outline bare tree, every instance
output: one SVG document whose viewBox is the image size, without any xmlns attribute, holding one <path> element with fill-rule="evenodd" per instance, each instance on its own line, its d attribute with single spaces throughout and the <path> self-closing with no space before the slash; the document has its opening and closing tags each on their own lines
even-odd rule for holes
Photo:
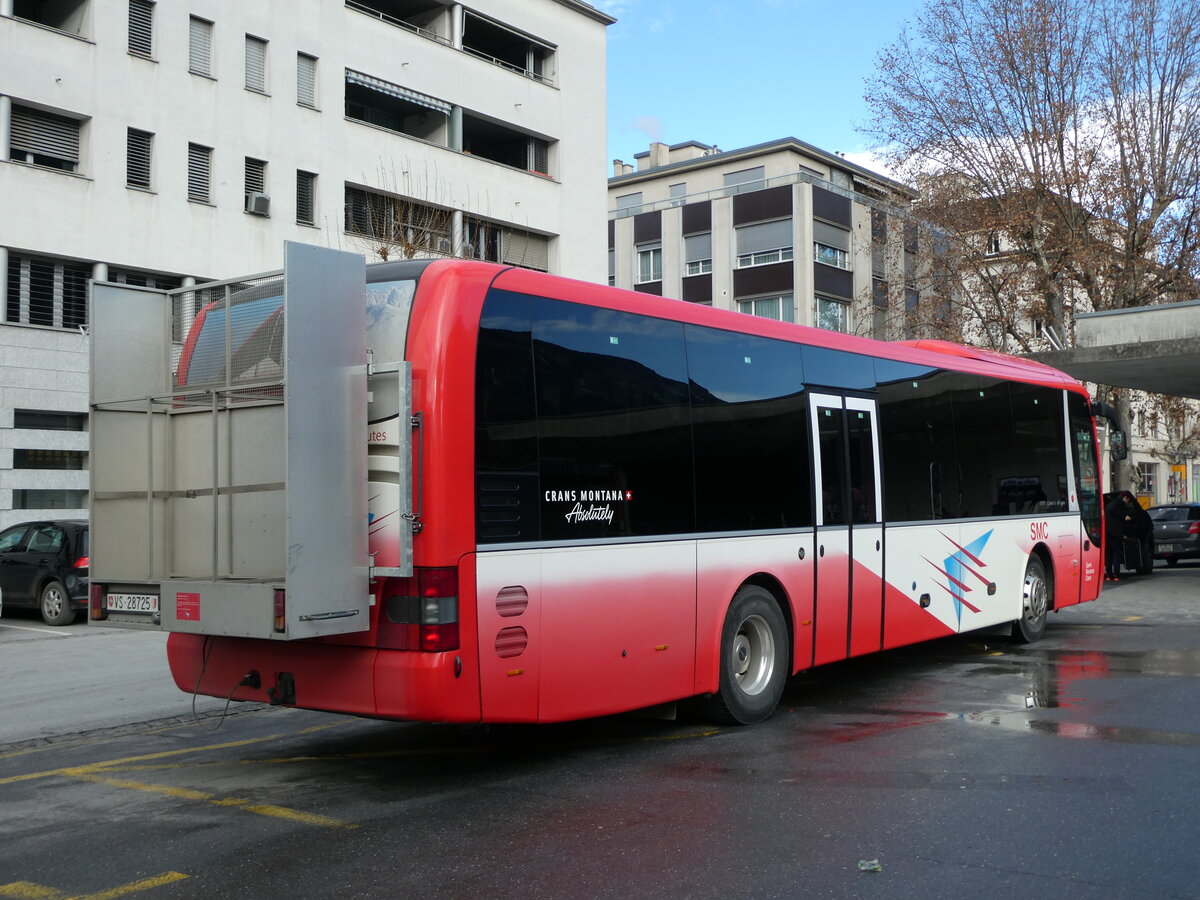
<svg viewBox="0 0 1200 900">
<path fill-rule="evenodd" d="M 956 311 L 969 335 L 972 322 L 991 347 L 1025 352 L 1073 342 L 1072 314 L 1077 311 L 1116 309 L 1195 297 L 1200 264 L 1200 5 L 1193 0 L 928 0 L 914 26 L 881 52 L 876 75 L 868 81 L 867 100 L 875 116 L 866 131 L 901 177 L 920 187 L 922 215 L 951 239 L 962 286 Z M 1119 391 L 1118 414 L 1129 421 L 1128 392 Z"/>
<path fill-rule="evenodd" d="M 880 54 L 878 74 L 868 82 L 867 99 L 875 116 L 868 132 L 900 175 L 921 188 L 923 215 L 955 241 L 954 257 L 991 303 L 979 301 L 975 314 L 1003 323 L 1018 306 L 1066 338 L 1070 311 L 1080 302 L 1094 310 L 1143 305 L 1195 290 L 1200 236 L 1200 7 L 1188 0 L 929 0 L 919 17 L 915 36 L 906 31 Z M 1018 337 L 1016 348 L 1032 349 Z"/>
</svg>

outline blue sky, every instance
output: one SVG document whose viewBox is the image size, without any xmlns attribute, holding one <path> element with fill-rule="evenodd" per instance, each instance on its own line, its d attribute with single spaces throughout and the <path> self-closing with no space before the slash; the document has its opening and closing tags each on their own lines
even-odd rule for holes
<svg viewBox="0 0 1200 900">
<path fill-rule="evenodd" d="M 790 136 L 870 166 L 867 138 L 854 130 L 867 120 L 863 79 L 873 71 L 878 50 L 895 39 L 905 21 L 916 18 L 921 0 L 606 0 L 591 0 L 595 6 L 619 20 L 608 29 L 608 155 L 632 164 L 634 154 L 647 150 L 651 139 L 671 144 L 694 140 L 729 150 Z"/>
</svg>

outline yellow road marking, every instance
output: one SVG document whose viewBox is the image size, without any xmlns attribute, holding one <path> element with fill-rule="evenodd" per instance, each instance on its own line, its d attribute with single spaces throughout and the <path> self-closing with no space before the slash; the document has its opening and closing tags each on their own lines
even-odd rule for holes
<svg viewBox="0 0 1200 900">
<path fill-rule="evenodd" d="M 178 872 L 171 871 L 159 875 L 89 895 L 69 895 L 61 890 L 29 882 L 16 882 L 0 886 L 0 897 L 16 900 L 111 900 L 183 880 L 189 876 Z"/>
<path fill-rule="evenodd" d="M 319 815 L 269 804 L 258 804 L 246 799 L 233 797 L 219 798 L 213 793 L 187 788 L 152 784 L 94 774 L 77 773 L 73 776 L 82 780 L 120 788 L 158 794 L 175 798 L 209 803 L 215 806 L 240 808 L 252 813 L 322 827 L 348 829 L 357 829 L 358 825 Z"/>
</svg>

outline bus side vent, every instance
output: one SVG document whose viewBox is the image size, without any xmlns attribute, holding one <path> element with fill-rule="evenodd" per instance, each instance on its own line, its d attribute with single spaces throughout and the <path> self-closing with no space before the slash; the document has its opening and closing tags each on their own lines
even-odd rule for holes
<svg viewBox="0 0 1200 900">
<path fill-rule="evenodd" d="M 495 642 L 495 649 L 498 656 L 502 658 L 511 658 L 519 656 L 525 651 L 528 645 L 528 635 L 525 629 L 519 626 L 510 626 L 502 629 L 497 634 Z"/>
<path fill-rule="evenodd" d="M 528 607 L 529 599 L 526 589 L 521 586 L 506 586 L 499 591 L 496 600 L 497 613 L 502 617 L 514 617 L 522 615 Z"/>
</svg>

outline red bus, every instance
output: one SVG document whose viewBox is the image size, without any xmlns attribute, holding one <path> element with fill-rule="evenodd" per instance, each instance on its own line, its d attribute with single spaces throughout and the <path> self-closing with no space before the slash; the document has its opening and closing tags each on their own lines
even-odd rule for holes
<svg viewBox="0 0 1200 900">
<path fill-rule="evenodd" d="M 1038 640 L 1049 612 L 1098 597 L 1102 546 L 1096 436 L 1087 393 L 1074 379 L 1037 363 L 942 342 L 890 344 L 482 262 L 439 260 L 367 266 L 368 342 L 376 359 L 402 358 L 412 367 L 411 416 L 371 404 L 368 441 L 370 542 L 377 564 L 393 567 L 396 530 L 411 530 L 412 577 L 375 577 L 363 630 L 290 641 L 176 630 L 167 643 L 171 670 L 181 690 L 376 717 L 445 722 L 549 722 L 631 711 L 700 696 L 719 721 L 750 724 L 773 713 L 789 676 L 815 666 L 966 631 L 1009 625 L 1016 641 Z M 176 383 L 196 386 L 227 367 L 258 371 L 280 357 L 279 340 L 269 338 L 280 307 L 268 288 L 236 298 L 240 319 L 200 312 L 183 347 Z M 120 604 L 104 603 L 111 586 L 93 585 L 93 618 L 120 618 Z M 387 460 L 398 452 L 411 458 L 411 485 Z"/>
</svg>

